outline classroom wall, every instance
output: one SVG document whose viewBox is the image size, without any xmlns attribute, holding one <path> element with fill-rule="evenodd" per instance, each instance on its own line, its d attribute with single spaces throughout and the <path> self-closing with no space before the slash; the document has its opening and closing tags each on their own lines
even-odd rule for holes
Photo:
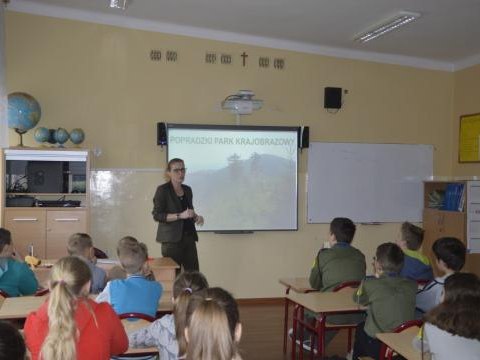
<svg viewBox="0 0 480 360">
<path fill-rule="evenodd" d="M 480 65 L 476 65 L 454 73 L 454 114 L 452 118 L 453 129 L 452 136 L 453 143 L 452 156 L 452 171 L 455 176 L 480 176 L 480 163 L 458 163 L 459 132 L 460 124 L 460 115 L 480 113 L 479 92 L 480 94 Z"/>
<path fill-rule="evenodd" d="M 310 125 L 310 141 L 431 144 L 435 146 L 434 169 L 436 175 L 452 175 L 452 126 L 454 77 L 452 73 L 322 56 L 142 31 L 89 23 L 8 12 L 6 18 L 7 92 L 22 90 L 34 95 L 43 107 L 40 126 L 73 128 L 82 127 L 88 136 L 85 146 L 97 151 L 93 163 L 94 168 L 165 168 L 166 153 L 156 145 L 155 126 L 158 121 L 185 123 L 233 124 L 236 117 L 220 109 L 221 100 L 240 89 L 252 89 L 265 104 L 263 109 L 250 116 L 242 117 L 242 123 L 249 125 Z M 277 283 L 279 277 L 306 276 L 316 253 L 326 238 L 328 225 L 306 224 L 306 168 L 308 149 L 300 155 L 299 180 L 299 232 L 258 232 L 251 235 L 220 235 L 202 233 L 198 244 L 201 269 L 213 284 L 226 287 L 242 298 L 282 296 L 283 290 Z M 359 225 L 355 245 L 365 253 L 369 265 L 376 245 L 388 240 L 394 240 L 399 224 Z M 133 209 L 130 213 L 137 226 L 125 228 L 125 232 L 138 237 L 148 244 L 151 255 L 160 255 L 160 246 L 154 242 L 155 227 L 150 214 L 151 209 L 147 206 L 143 209 Z M 323 108 L 323 88 L 327 86 L 337 86 L 348 89 L 343 109 L 336 114 L 329 114 Z M 177 50 L 179 57 L 178 63 L 152 62 L 149 57 L 150 49 Z M 233 54 L 233 65 L 204 64 L 206 51 Z M 262 69 L 257 66 L 259 56 L 285 59 L 285 70 Z M 103 237 L 95 239 L 99 246 L 113 251 L 116 239 Z M 244 51 L 248 54 L 246 67 L 241 66 L 240 54 Z M 25 136 L 27 145 L 34 145 L 31 132 Z M 10 134 L 10 145 L 16 145 L 16 134 Z M 155 188 L 143 190 L 147 196 L 153 196 Z"/>
</svg>

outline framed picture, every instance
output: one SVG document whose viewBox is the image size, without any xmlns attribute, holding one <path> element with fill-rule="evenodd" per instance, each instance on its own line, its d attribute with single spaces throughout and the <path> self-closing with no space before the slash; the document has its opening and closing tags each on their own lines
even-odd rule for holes
<svg viewBox="0 0 480 360">
<path fill-rule="evenodd" d="M 480 162 L 480 113 L 475 114 L 463 115 L 460 118 L 459 145 L 459 162 L 462 163 L 476 162 Z"/>
</svg>

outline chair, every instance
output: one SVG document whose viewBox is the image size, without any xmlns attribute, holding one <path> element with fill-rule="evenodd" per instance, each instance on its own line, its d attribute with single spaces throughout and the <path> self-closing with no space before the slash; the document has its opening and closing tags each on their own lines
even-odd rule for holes
<svg viewBox="0 0 480 360">
<path fill-rule="evenodd" d="M 39 288 L 34 295 L 35 296 L 43 296 L 49 293 L 49 289 L 47 288 Z"/>
<path fill-rule="evenodd" d="M 394 333 L 399 333 L 411 327 L 415 326 L 420 327 L 424 324 L 422 320 L 410 320 L 403 323 L 391 331 Z M 393 355 L 394 353 L 393 349 L 392 349 L 385 344 L 383 342 L 380 349 L 380 353 L 379 360 L 392 360 Z"/>
<path fill-rule="evenodd" d="M 94 254 L 97 259 L 106 259 L 108 258 L 107 254 L 103 251 L 95 247 L 94 248 Z"/>
<path fill-rule="evenodd" d="M 127 334 L 135 331 L 147 326 L 152 322 L 155 321 L 155 318 L 149 315 L 141 313 L 135 313 L 124 313 L 118 315 L 121 320 Z M 158 350 L 149 348 L 145 349 L 139 348 L 137 352 L 131 352 L 131 349 L 129 349 L 129 353 L 125 353 L 119 356 L 112 357 L 112 359 L 136 358 L 149 359 L 156 359 L 158 354 Z"/>
<path fill-rule="evenodd" d="M 352 348 L 352 331 L 356 328 L 358 324 L 343 324 L 339 325 L 335 324 L 329 324 L 328 322 L 325 326 L 325 330 L 327 331 L 332 330 L 340 330 L 344 329 L 348 330 L 348 335 L 347 354 Z M 340 291 L 346 288 L 357 288 L 359 287 L 361 282 L 359 281 L 346 281 L 334 287 L 332 291 L 335 292 Z"/>
</svg>

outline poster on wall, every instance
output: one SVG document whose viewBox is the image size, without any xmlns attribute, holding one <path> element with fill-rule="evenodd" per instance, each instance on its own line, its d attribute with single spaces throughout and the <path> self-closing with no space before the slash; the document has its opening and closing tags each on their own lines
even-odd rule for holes
<svg viewBox="0 0 480 360">
<path fill-rule="evenodd" d="M 480 136 L 480 113 L 474 114 L 464 115 L 460 117 L 459 147 L 459 163 L 480 162 L 480 148 L 479 144 Z"/>
</svg>

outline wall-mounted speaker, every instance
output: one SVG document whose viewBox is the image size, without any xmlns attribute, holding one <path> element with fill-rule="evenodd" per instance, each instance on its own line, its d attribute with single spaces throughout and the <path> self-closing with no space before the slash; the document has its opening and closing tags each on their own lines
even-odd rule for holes
<svg viewBox="0 0 480 360">
<path fill-rule="evenodd" d="M 327 109 L 340 109 L 342 106 L 342 88 L 334 87 L 325 87 L 324 96 L 324 108 Z"/>
<path fill-rule="evenodd" d="M 307 126 L 299 126 L 298 129 L 297 136 L 298 134 L 298 148 L 302 149 L 304 148 L 308 148 L 309 146 L 309 127 Z"/>
<path fill-rule="evenodd" d="M 167 145 L 167 134 L 166 123 L 162 122 L 158 122 L 157 125 L 157 145 L 163 146 Z"/>
</svg>

